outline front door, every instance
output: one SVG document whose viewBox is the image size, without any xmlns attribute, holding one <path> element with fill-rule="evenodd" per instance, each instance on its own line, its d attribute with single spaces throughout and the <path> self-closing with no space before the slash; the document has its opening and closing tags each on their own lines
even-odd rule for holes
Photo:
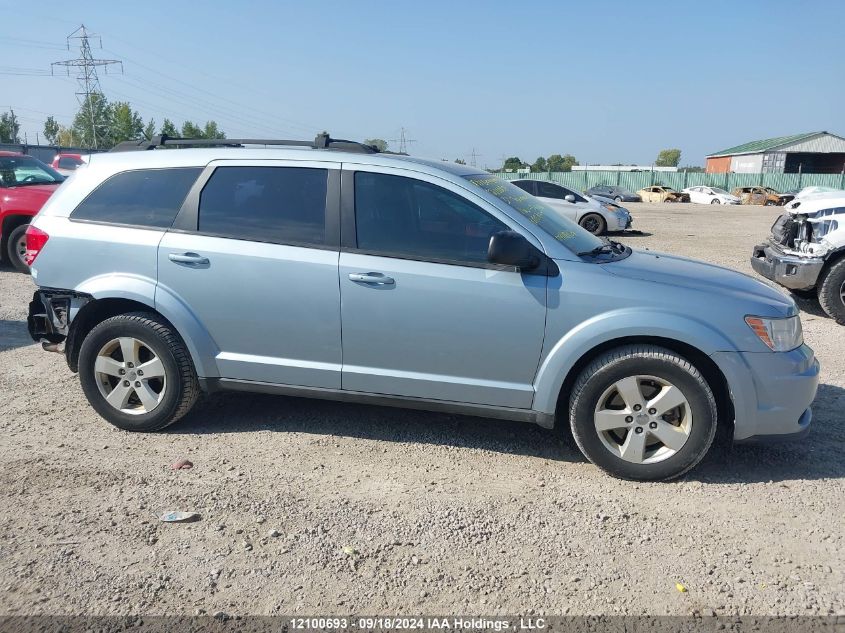
<svg viewBox="0 0 845 633">
<path fill-rule="evenodd" d="M 188 305 L 219 348 L 215 361 L 221 378 L 336 389 L 340 387 L 341 349 L 340 336 L 340 300 L 338 284 L 337 196 L 330 193 L 331 187 L 339 188 L 339 163 L 272 161 L 251 164 L 244 161 L 218 161 L 206 183 L 203 178 L 194 188 L 203 187 L 193 210 L 184 208 L 177 220 L 183 230 L 167 232 L 159 245 L 158 267 L 160 292 L 169 292 Z M 191 210 L 187 228 L 183 214 Z"/>
<path fill-rule="evenodd" d="M 526 274 L 487 263 L 487 248 L 491 234 L 511 228 L 505 216 L 469 192 L 444 180 L 402 170 L 361 166 L 360 171 L 344 165 L 344 214 L 354 215 L 350 224 L 344 215 L 344 228 L 351 226 L 353 234 L 344 233 L 339 272 L 342 307 L 343 367 L 342 386 L 345 390 L 515 408 L 530 408 L 533 398 L 533 383 L 543 342 L 546 305 L 546 276 Z"/>
</svg>

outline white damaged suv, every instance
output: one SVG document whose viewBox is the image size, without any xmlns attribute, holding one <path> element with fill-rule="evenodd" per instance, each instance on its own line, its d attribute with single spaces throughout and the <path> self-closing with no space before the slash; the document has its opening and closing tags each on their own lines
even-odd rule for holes
<svg viewBox="0 0 845 633">
<path fill-rule="evenodd" d="M 821 306 L 827 314 L 841 324 L 845 325 L 845 191 L 828 195 L 796 200 L 788 204 L 786 212 L 779 217 L 772 227 L 772 233 L 767 242 L 755 246 L 751 260 L 752 266 L 756 272 L 802 296 L 817 295 Z"/>
</svg>

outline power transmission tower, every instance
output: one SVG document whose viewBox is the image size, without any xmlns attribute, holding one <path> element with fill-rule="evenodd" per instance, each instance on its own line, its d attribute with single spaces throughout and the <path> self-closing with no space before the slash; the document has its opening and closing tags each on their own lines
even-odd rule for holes
<svg viewBox="0 0 845 633">
<path fill-rule="evenodd" d="M 76 76 L 79 86 L 79 90 L 76 94 L 81 108 L 87 106 L 91 128 L 91 132 L 94 148 L 98 148 L 98 144 L 92 95 L 96 94 L 102 96 L 102 92 L 97 73 L 97 67 L 103 67 L 107 75 L 109 66 L 119 65 L 121 74 L 123 73 L 122 61 L 109 59 L 95 59 L 92 54 L 90 40 L 97 39 L 98 47 L 102 48 L 101 38 L 94 34 L 89 33 L 83 24 L 67 37 L 67 48 L 71 50 L 71 40 L 79 40 L 79 49 L 80 53 L 78 58 L 54 62 L 51 65 L 51 72 L 55 66 L 65 67 L 68 77 L 71 73 L 71 68 L 76 68 Z"/>
<path fill-rule="evenodd" d="M 477 153 L 475 148 L 473 147 L 471 154 L 471 166 L 476 167 L 477 167 L 477 159 L 482 155 Z"/>
<path fill-rule="evenodd" d="M 407 148 L 410 143 L 416 142 L 416 139 L 411 139 L 407 137 L 407 131 L 404 127 L 400 127 L 400 139 L 392 139 L 390 142 L 399 144 L 399 154 L 407 154 Z"/>
</svg>

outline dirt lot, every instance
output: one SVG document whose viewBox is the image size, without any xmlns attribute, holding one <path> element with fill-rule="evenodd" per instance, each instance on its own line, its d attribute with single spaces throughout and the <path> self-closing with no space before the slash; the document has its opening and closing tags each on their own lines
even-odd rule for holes
<svg viewBox="0 0 845 633">
<path fill-rule="evenodd" d="M 650 614 L 845 614 L 845 489 L 845 329 L 834 324 L 811 302 L 801 301 L 806 340 L 817 352 L 823 368 L 812 433 L 804 442 L 777 447 L 717 446 L 689 476 L 670 484 L 638 484 L 610 479 L 545 430 L 515 423 L 278 397 L 231 394 L 211 397 L 165 434 L 135 435 L 115 430 L 94 414 L 61 356 L 43 352 L 25 333 L 25 316 L 33 285 L 28 277 L 3 268 L 0 279 L 0 614 L 100 614 L 447 613 Z M 623 238 L 628 244 L 697 257 L 750 273 L 749 249 L 766 234 L 776 209 L 631 204 L 636 227 L 646 233 Z M 195 510 L 203 519 L 190 525 L 161 524 L 155 517 L 164 510 Z M 193 470 L 171 471 L 168 466 L 182 456 L 193 460 Z"/>
</svg>

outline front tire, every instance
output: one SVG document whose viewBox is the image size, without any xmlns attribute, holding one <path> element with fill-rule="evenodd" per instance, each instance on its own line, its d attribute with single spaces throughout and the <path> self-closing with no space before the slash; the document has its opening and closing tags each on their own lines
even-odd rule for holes
<svg viewBox="0 0 845 633">
<path fill-rule="evenodd" d="M 639 344 L 620 347 L 604 353 L 588 365 L 578 377 L 570 395 L 569 418 L 572 434 L 580 450 L 593 463 L 613 476 L 625 479 L 648 481 L 665 481 L 681 476 L 700 462 L 712 444 L 717 424 L 717 409 L 712 390 L 697 368 L 683 357 L 668 349 L 652 345 Z"/>
<path fill-rule="evenodd" d="M 718 199 L 713 199 L 710 204 L 721 204 L 721 201 L 717 198 Z"/>
<path fill-rule="evenodd" d="M 824 311 L 840 325 L 845 325 L 845 258 L 843 258 L 822 272 L 818 289 L 818 300 Z"/>
<path fill-rule="evenodd" d="M 26 239 L 25 235 L 29 224 L 22 224 L 14 229 L 10 234 L 7 243 L 7 255 L 10 262 L 18 271 L 27 273 L 30 269 L 25 260 L 26 248 Z"/>
<path fill-rule="evenodd" d="M 157 314 L 137 312 L 112 317 L 95 326 L 82 341 L 79 357 L 79 372 L 81 386 L 90 404 L 108 422 L 123 430 L 145 432 L 158 431 L 175 422 L 189 411 L 199 396 L 199 385 L 192 361 L 181 338 L 170 325 Z"/>
<path fill-rule="evenodd" d="M 607 227 L 605 219 L 600 215 L 596 213 L 588 213 L 579 220 L 579 225 L 593 235 L 601 235 L 605 233 Z"/>
</svg>

